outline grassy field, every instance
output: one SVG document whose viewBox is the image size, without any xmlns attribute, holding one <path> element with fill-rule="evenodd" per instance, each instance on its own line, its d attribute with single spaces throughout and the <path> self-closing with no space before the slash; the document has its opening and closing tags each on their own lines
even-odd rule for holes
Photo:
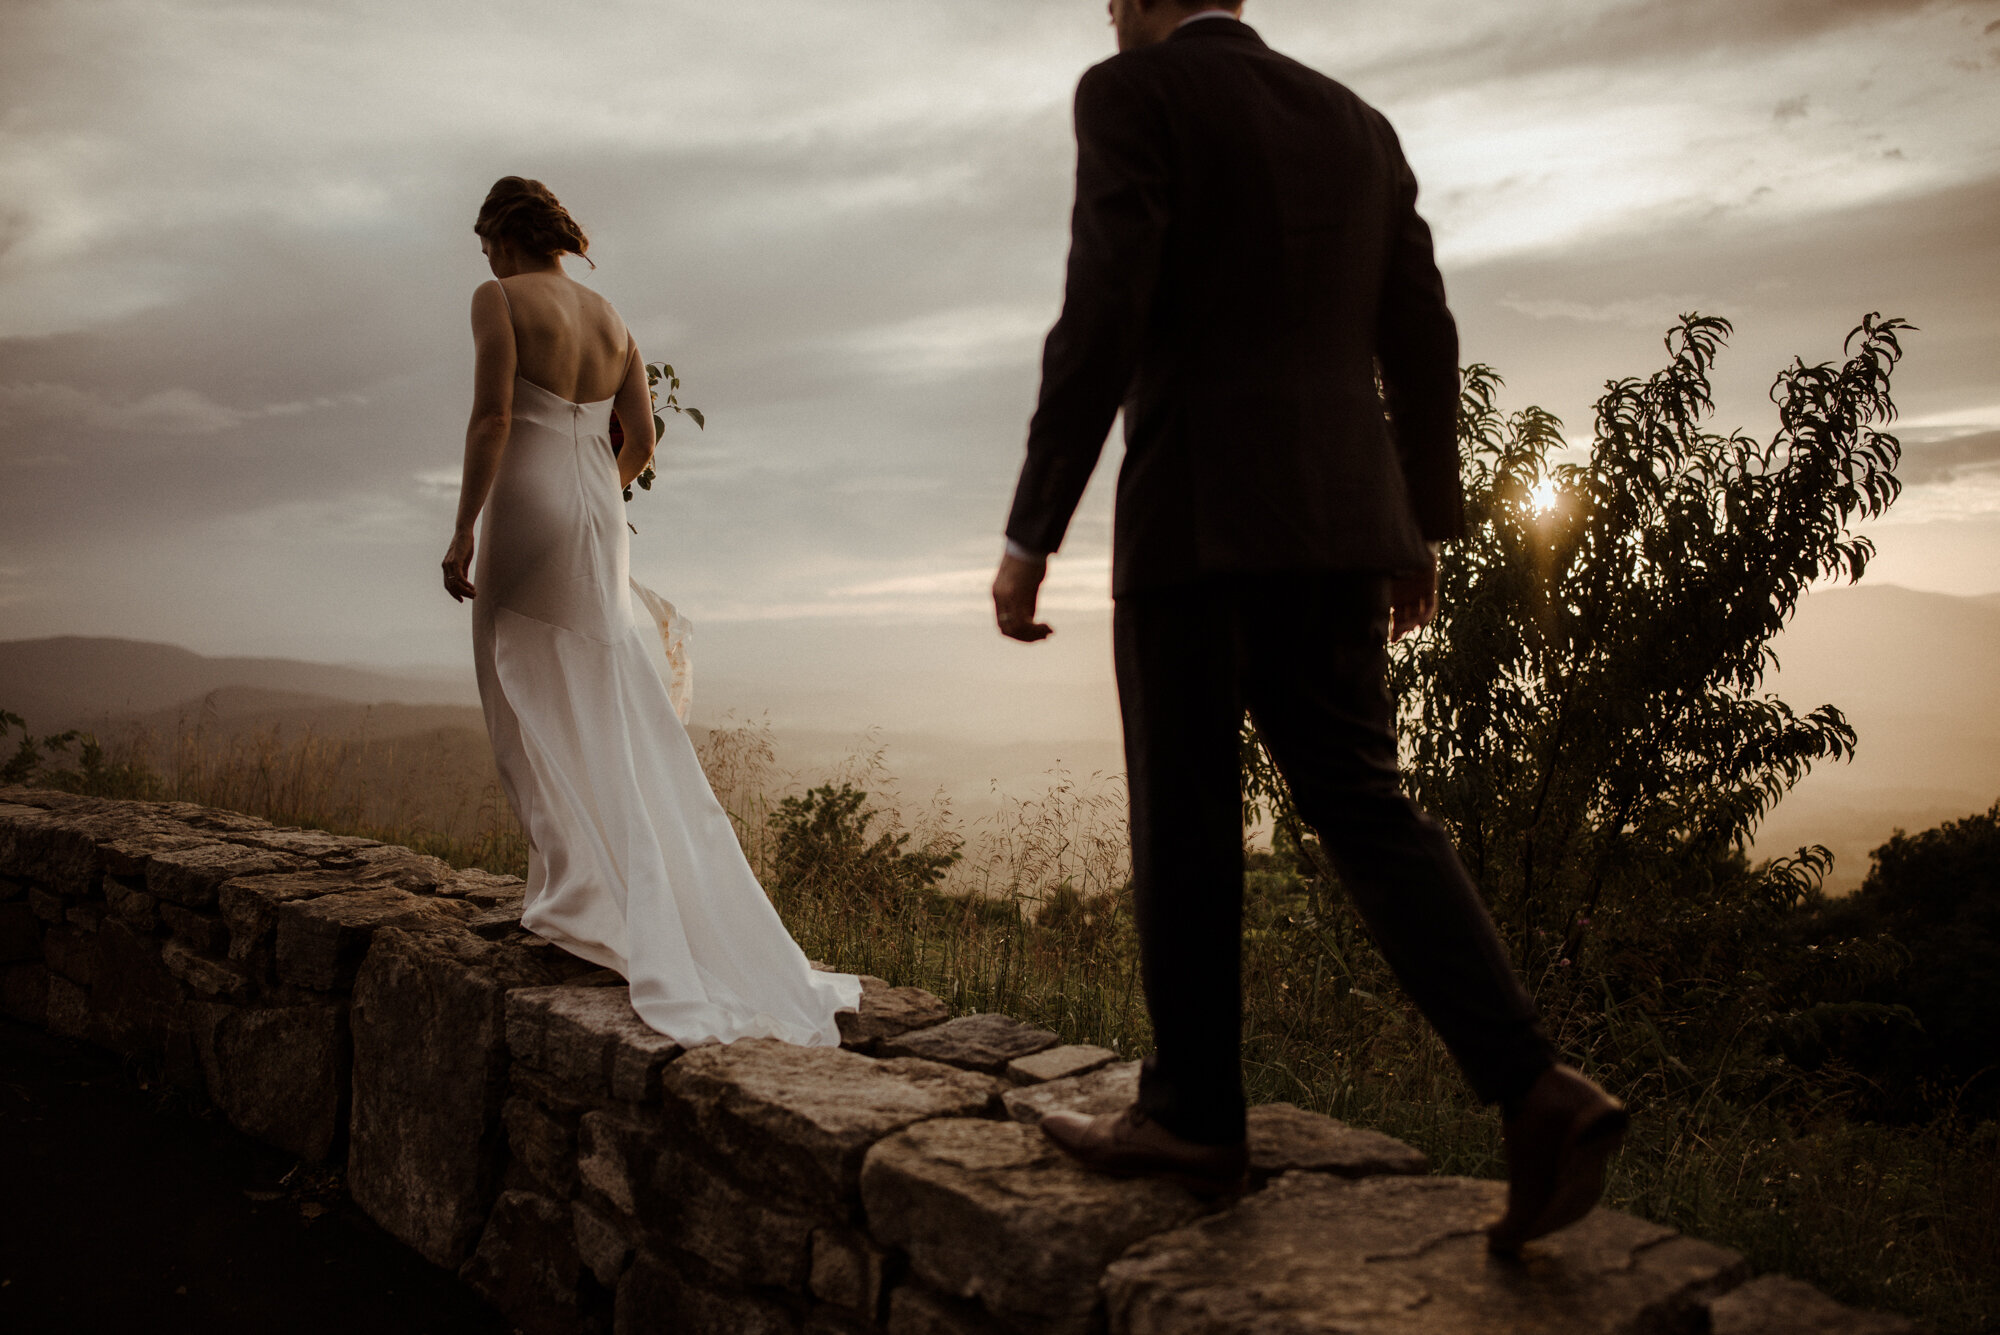
<svg viewBox="0 0 2000 1335">
<path fill-rule="evenodd" d="M 840 968 L 931 989 L 960 1011 L 1004 1011 L 1079 1041 L 1141 1055 L 1150 1041 L 1125 899 L 1124 795 L 1117 777 L 1050 774 L 1048 788 L 966 828 L 941 805 L 901 810 L 878 756 L 865 751 L 815 782 L 872 795 L 848 820 L 850 838 L 804 862 L 783 831 L 810 785 L 780 769 L 766 733 L 741 728 L 709 734 L 701 758 L 772 898 L 808 954 Z M 1850 1303 L 1907 1314 L 1942 1335 L 2000 1330 L 2000 1127 L 1941 1114 L 1925 1126 L 1887 1127 L 1849 1119 L 1838 1101 L 1782 1081 L 1754 1101 L 1725 1095 L 1741 1083 L 1689 1072 L 1664 1050 L 1653 1066 L 1599 1061 L 1607 1036 L 1631 1022 L 1608 1008 L 1558 1032 L 1567 1055 L 1629 1099 L 1636 1123 L 1610 1183 L 1608 1203 L 1744 1252 L 1756 1270 L 1791 1273 Z M 1284 1100 L 1398 1136 L 1425 1150 L 1439 1171 L 1490 1177 L 1502 1174 L 1496 1115 L 1474 1101 L 1438 1041 L 1399 995 L 1346 906 L 1316 903 L 1266 855 L 1253 855 L 1247 881 L 1245 980 L 1246 1072 L 1253 1102 Z M 394 745 L 267 734 L 210 742 L 194 734 L 97 758 L 90 786 L 109 795 L 174 798 L 246 811 L 275 821 L 377 837 L 431 852 L 455 864 L 523 874 L 527 844 L 494 784 L 470 785 L 458 760 L 408 739 Z"/>
</svg>

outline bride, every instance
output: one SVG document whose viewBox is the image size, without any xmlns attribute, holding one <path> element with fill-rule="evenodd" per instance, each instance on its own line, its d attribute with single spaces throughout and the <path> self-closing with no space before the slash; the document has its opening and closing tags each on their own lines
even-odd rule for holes
<svg viewBox="0 0 2000 1335">
<path fill-rule="evenodd" d="M 456 528 L 443 564 L 445 589 L 456 599 L 472 598 L 477 681 L 502 784 L 530 840 L 529 871 L 522 921 L 526 928 L 629 979 L 632 1006 L 649 1025 L 688 1045 L 764 1035 L 811 1046 L 839 1043 L 834 1013 L 858 1005 L 858 978 L 813 971 L 765 896 L 703 774 L 661 670 L 672 609 L 629 579 L 628 533 L 620 495 L 653 455 L 653 414 L 643 358 L 620 316 L 604 298 L 566 276 L 560 257 L 588 250 L 584 232 L 542 183 L 508 176 L 492 186 L 474 226 L 495 279 L 476 288 L 471 308 L 477 367 Z M 624 434 L 615 456 L 608 430 L 614 409 Z"/>
</svg>

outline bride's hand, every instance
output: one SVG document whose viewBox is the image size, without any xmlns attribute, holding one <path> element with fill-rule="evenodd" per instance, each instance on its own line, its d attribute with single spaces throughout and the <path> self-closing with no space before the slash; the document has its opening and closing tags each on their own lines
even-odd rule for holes
<svg viewBox="0 0 2000 1335">
<path fill-rule="evenodd" d="M 470 530 L 456 532 L 442 563 L 444 587 L 457 602 L 475 596 L 475 589 L 468 576 L 474 552 L 474 535 Z"/>
</svg>

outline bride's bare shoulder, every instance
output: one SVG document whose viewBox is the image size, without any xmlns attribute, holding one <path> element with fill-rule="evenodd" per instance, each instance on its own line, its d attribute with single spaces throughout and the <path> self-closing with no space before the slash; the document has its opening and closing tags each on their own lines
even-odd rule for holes
<svg viewBox="0 0 2000 1335">
<path fill-rule="evenodd" d="M 490 279 L 476 285 L 471 300 L 471 316 L 475 329 L 488 325 L 511 324 L 511 308 L 505 286 L 497 279 Z"/>
<path fill-rule="evenodd" d="M 576 288 L 582 295 L 583 308 L 588 311 L 593 322 L 607 329 L 622 331 L 624 327 L 623 318 L 610 300 L 593 289 L 578 283 Z"/>
</svg>

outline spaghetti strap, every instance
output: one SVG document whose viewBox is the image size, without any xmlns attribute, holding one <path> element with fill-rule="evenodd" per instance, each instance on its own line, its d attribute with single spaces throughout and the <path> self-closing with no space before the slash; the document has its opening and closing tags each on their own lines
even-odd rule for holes
<svg viewBox="0 0 2000 1335">
<path fill-rule="evenodd" d="M 511 324 L 511 302 L 508 296 L 503 280 L 496 277 L 494 281 L 501 292 L 503 299 L 503 303 L 507 308 Z"/>
</svg>

